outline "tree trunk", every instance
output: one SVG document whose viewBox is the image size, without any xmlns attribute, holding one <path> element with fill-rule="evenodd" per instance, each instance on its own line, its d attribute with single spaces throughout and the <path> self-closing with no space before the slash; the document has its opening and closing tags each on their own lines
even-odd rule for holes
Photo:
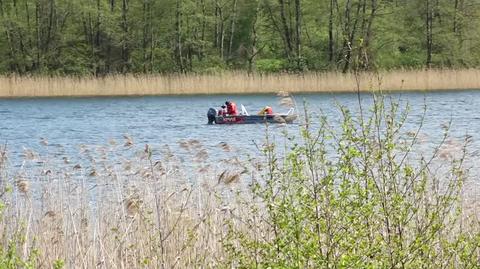
<svg viewBox="0 0 480 269">
<path fill-rule="evenodd" d="M 224 56 L 224 48 L 225 36 L 225 32 L 224 21 L 223 12 L 222 8 L 219 8 L 219 13 L 220 29 L 219 33 L 220 33 L 219 41 L 220 49 L 220 56 L 223 60 Z"/>
<path fill-rule="evenodd" d="M 233 41 L 234 39 L 235 27 L 237 16 L 237 0 L 233 0 L 233 13 L 231 21 L 230 34 L 229 49 L 228 53 L 230 58 L 232 55 Z"/>
<path fill-rule="evenodd" d="M 301 24 L 302 18 L 301 5 L 300 0 L 295 0 L 295 20 L 296 26 L 295 24 L 296 34 L 296 48 L 297 68 L 299 70 L 303 70 L 303 64 L 301 61 L 301 31 L 302 33 Z"/>
<path fill-rule="evenodd" d="M 85 39 L 86 44 L 89 46 L 90 52 L 90 59 L 92 71 L 96 76 L 97 72 L 97 63 L 95 53 L 95 49 L 94 30 L 92 25 L 92 21 L 91 14 L 89 11 L 88 14 L 83 16 L 82 17 L 82 22 Z"/>
<path fill-rule="evenodd" d="M 350 8 L 348 8 L 348 18 L 349 16 L 348 23 L 349 21 L 348 26 L 349 31 L 347 31 L 347 35 L 348 39 L 347 40 L 345 50 L 346 48 L 346 53 L 344 66 L 342 72 L 345 73 L 349 70 L 351 62 L 354 45 L 354 41 L 357 30 L 358 21 L 360 12 L 362 6 L 358 4 L 357 9 L 355 14 L 355 18 L 353 22 L 353 25 L 350 25 L 351 20 L 350 13 Z"/>
<path fill-rule="evenodd" d="M 177 62 L 180 72 L 184 72 L 185 71 L 183 62 L 182 47 L 182 37 L 181 18 L 182 14 L 181 9 L 181 0 L 176 0 L 176 20 L 175 24 L 176 32 L 176 45 L 175 47 Z"/>
<path fill-rule="evenodd" d="M 182 46 L 185 52 L 183 54 L 185 59 L 184 62 L 184 66 L 185 72 L 186 72 L 193 69 L 193 60 L 192 62 L 193 52 L 192 43 L 190 40 L 186 45 Z M 185 28 L 185 34 L 184 34 L 187 39 L 189 39 L 193 36 L 194 39 L 196 34 L 191 32 L 190 19 L 188 13 L 185 17 L 185 21 L 184 26 L 185 24 L 184 30 Z"/>
<path fill-rule="evenodd" d="M 122 3 L 122 28 L 123 32 L 122 41 L 122 58 L 123 62 L 122 67 L 122 73 L 126 73 L 129 71 L 130 67 L 130 58 L 129 43 L 128 39 L 129 31 L 128 19 L 127 18 L 129 5 L 128 7 L 128 0 L 123 0 Z"/>
<path fill-rule="evenodd" d="M 42 68 L 41 57 L 40 52 L 41 54 L 41 45 L 40 26 L 41 28 L 40 21 L 40 0 L 36 0 L 35 17 L 36 38 L 36 59 L 35 68 L 36 70 L 40 70 Z"/>
<path fill-rule="evenodd" d="M 199 59 L 202 60 L 204 55 L 205 49 L 205 40 L 206 24 L 206 20 L 207 16 L 206 13 L 206 9 L 205 0 L 201 0 L 202 15 L 201 26 L 201 50 L 199 53 Z"/>
<path fill-rule="evenodd" d="M 153 9 L 152 7 L 155 1 L 156 0 L 151 0 L 149 11 L 150 31 L 150 44 L 149 63 L 150 72 L 153 73 L 154 69 L 154 48 L 155 50 L 153 23 Z"/>
<path fill-rule="evenodd" d="M 376 16 L 377 6 L 377 0 L 370 0 L 370 13 L 366 17 L 366 0 L 364 0 L 363 13 L 364 19 L 362 23 L 363 39 L 363 43 L 360 49 L 360 63 L 363 69 L 369 69 L 370 65 L 370 42 L 373 34 L 372 31 L 372 26 Z"/>
<path fill-rule="evenodd" d="M 30 14 L 29 10 L 28 1 L 25 1 L 25 10 L 27 26 L 30 32 L 31 27 L 30 18 Z M 28 34 L 28 46 L 30 51 L 32 50 L 33 46 L 33 44 L 32 39 L 30 34 Z M 29 66 L 28 69 L 32 69 L 31 68 L 31 66 Z M 29 51 L 29 56 L 31 56 L 30 52 Z M 26 70 L 28 71 L 30 70 Z"/>
<path fill-rule="evenodd" d="M 101 41 L 100 40 L 101 14 L 101 9 L 100 0 L 97 0 L 96 5 L 96 17 L 94 47 L 93 45 L 94 50 L 93 52 L 95 64 L 95 75 L 97 75 L 102 72 L 101 68 L 99 64 L 100 60 L 98 56 L 98 52 L 100 45 Z"/>
<path fill-rule="evenodd" d="M 97 0 L 96 6 L 97 8 L 97 12 L 95 32 L 95 46 L 98 48 L 100 45 L 100 30 L 101 22 L 100 18 L 101 14 L 101 9 L 100 0 Z"/>
<path fill-rule="evenodd" d="M 426 53 L 427 51 L 426 60 L 426 67 L 427 69 L 431 68 L 432 62 L 432 57 L 433 37 L 433 9 L 432 5 L 431 0 L 426 0 Z"/>
<path fill-rule="evenodd" d="M 214 39 L 214 48 L 219 48 L 219 39 L 220 33 L 219 35 L 220 29 L 218 20 L 219 14 L 219 5 L 218 0 L 215 0 L 215 4 L 214 2 L 215 8 L 215 18 L 214 22 L 215 26 Z"/>
<path fill-rule="evenodd" d="M 49 3 L 49 12 L 48 23 L 47 36 L 45 41 L 44 52 L 47 53 L 50 48 L 50 44 L 52 43 L 52 35 L 54 34 L 55 28 L 54 30 L 55 24 L 54 26 L 55 18 L 54 20 L 55 14 L 55 4 L 54 0 L 50 0 Z"/>
<path fill-rule="evenodd" d="M 333 26 L 334 6 L 334 1 L 336 0 L 330 0 L 330 4 L 329 9 L 330 9 L 328 29 L 329 42 L 328 43 L 328 55 L 329 63 L 332 64 L 334 60 L 334 49 L 333 30 Z"/>
<path fill-rule="evenodd" d="M 150 0 L 143 0 L 143 7 L 142 11 L 143 19 L 143 29 L 142 48 L 143 60 L 142 65 L 144 74 L 145 73 L 147 73 L 147 68 L 148 58 L 147 54 L 148 42 L 148 14 L 148 1 Z"/>
<path fill-rule="evenodd" d="M 255 2 L 257 3 L 256 10 L 254 20 L 252 24 L 252 37 L 251 50 L 248 56 L 248 74 L 252 74 L 254 69 L 256 57 L 258 53 L 257 48 L 257 42 L 258 38 L 257 33 L 257 27 L 258 15 L 260 6 L 258 2 L 258 1 Z"/>
<path fill-rule="evenodd" d="M 21 62 L 17 60 L 17 64 L 18 72 L 22 75 L 25 71 L 25 65 L 27 57 L 27 52 L 25 46 L 23 32 L 21 29 L 17 29 L 18 39 L 19 51 L 20 49 L 21 57 Z M 17 2 L 18 1 L 14 0 L 13 3 L 15 15 L 15 17 L 17 21 L 21 21 L 21 17 L 19 16 Z M 14 43 L 17 44 L 16 40 Z"/>
<path fill-rule="evenodd" d="M 458 19 L 459 5 L 459 0 L 454 0 L 454 10 L 453 27 L 453 31 L 454 33 L 458 33 L 459 31 Z"/>
<path fill-rule="evenodd" d="M 376 17 L 377 7 L 377 0 L 371 0 L 371 9 L 370 18 L 367 27 L 367 31 L 366 36 L 364 41 L 365 45 L 365 56 L 364 54 L 365 59 L 364 60 L 366 65 L 365 66 L 367 69 L 370 68 L 370 61 L 371 55 L 370 44 L 372 39 L 373 33 L 372 29 L 373 23 Z"/>
<path fill-rule="evenodd" d="M 281 22 L 283 27 L 285 44 L 286 52 L 286 56 L 289 60 L 291 58 L 292 46 L 292 41 L 290 28 L 288 23 L 287 20 L 285 9 L 285 5 L 284 0 L 279 0 L 280 8 Z"/>
<path fill-rule="evenodd" d="M 343 19 L 344 19 L 342 27 L 342 34 L 343 40 L 342 49 L 343 50 L 339 51 L 338 59 L 341 59 L 345 61 L 346 59 L 347 52 L 351 49 L 350 47 L 348 35 L 349 37 L 350 33 L 350 15 L 351 1 L 347 0 L 345 4 L 345 10 L 343 14 Z M 337 8 L 339 9 L 338 5 Z"/>
</svg>

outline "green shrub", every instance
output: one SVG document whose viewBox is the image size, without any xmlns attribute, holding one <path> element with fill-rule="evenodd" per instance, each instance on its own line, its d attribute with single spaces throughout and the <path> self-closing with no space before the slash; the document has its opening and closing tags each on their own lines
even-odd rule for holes
<svg viewBox="0 0 480 269">
<path fill-rule="evenodd" d="M 29 257 L 23 258 L 21 253 L 18 252 L 18 244 L 17 240 L 11 240 L 5 248 L 5 250 L 3 246 L 0 250 L 0 268 L 5 269 L 12 269 L 21 268 L 30 269 L 36 268 L 35 264 L 36 256 L 36 251 L 34 250 L 29 252 Z"/>
<path fill-rule="evenodd" d="M 392 101 L 386 102 L 382 96 L 374 96 L 374 105 L 370 111 L 362 111 L 356 117 L 344 107 L 340 107 L 343 117 L 340 128 L 330 125 L 326 118 L 320 118 L 321 126 L 314 130 L 308 117 L 301 132 L 302 142 L 292 146 L 284 156 L 277 155 L 276 145 L 269 142 L 268 135 L 264 153 L 268 165 L 263 179 L 252 184 L 251 199 L 243 199 L 243 210 L 248 210 L 249 219 L 233 219 L 228 223 L 229 231 L 224 243 L 228 256 L 226 267 L 252 268 L 478 268 L 479 256 L 479 234 L 460 223 L 463 214 L 460 202 L 460 194 L 466 174 L 464 167 L 465 146 L 454 157 L 444 161 L 439 157 L 440 147 L 428 158 L 422 155 L 416 149 L 420 128 L 415 132 L 405 132 L 404 127 L 408 109 L 400 109 L 398 104 Z M 442 173 L 445 162 L 451 167 Z M 448 136 L 445 129 L 444 140 Z"/>
<path fill-rule="evenodd" d="M 256 68 L 258 72 L 263 73 L 279 72 L 285 69 L 287 64 L 285 60 L 275 59 L 260 59 L 256 61 Z"/>
</svg>

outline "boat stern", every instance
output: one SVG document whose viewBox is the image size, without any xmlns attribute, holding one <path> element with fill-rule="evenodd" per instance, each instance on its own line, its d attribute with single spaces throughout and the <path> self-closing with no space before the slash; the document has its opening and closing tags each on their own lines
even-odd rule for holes
<svg viewBox="0 0 480 269">
<path fill-rule="evenodd" d="M 208 124 L 211 124 L 216 123 L 216 117 L 218 112 L 217 111 L 215 108 L 209 108 L 208 112 L 207 113 Z"/>
</svg>

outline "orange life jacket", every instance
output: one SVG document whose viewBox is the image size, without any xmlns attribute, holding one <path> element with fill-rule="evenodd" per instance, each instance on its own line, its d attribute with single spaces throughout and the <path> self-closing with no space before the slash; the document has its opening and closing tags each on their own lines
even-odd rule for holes
<svg viewBox="0 0 480 269">
<path fill-rule="evenodd" d="M 265 111 L 266 115 L 272 115 L 273 113 L 273 109 L 271 107 L 267 106 L 266 108 L 265 106 Z"/>
</svg>

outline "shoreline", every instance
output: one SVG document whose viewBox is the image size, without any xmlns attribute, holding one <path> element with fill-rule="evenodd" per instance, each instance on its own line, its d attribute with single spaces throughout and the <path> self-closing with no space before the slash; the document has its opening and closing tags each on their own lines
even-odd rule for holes
<svg viewBox="0 0 480 269">
<path fill-rule="evenodd" d="M 0 99 L 29 98 L 93 97 L 123 97 L 201 95 L 220 94 L 269 94 L 281 92 L 298 93 L 357 93 L 357 83 L 354 74 L 350 73 L 345 74 L 336 72 L 320 73 L 288 74 L 258 74 L 250 75 L 246 73 L 231 72 L 215 75 L 182 74 L 178 75 L 114 75 L 101 78 L 89 77 L 72 77 L 0 76 Z M 480 89 L 480 69 L 464 69 L 462 70 L 406 70 L 384 71 L 376 73 L 361 73 L 359 77 L 360 92 L 381 92 L 440 91 L 472 90 Z"/>
</svg>

